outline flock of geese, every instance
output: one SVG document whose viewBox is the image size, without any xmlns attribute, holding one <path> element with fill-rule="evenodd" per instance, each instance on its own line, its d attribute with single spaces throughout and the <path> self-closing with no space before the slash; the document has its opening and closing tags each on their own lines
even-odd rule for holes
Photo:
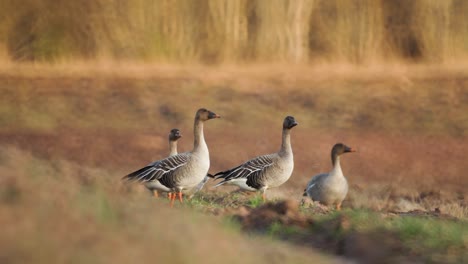
<svg viewBox="0 0 468 264">
<path fill-rule="evenodd" d="M 191 196 L 203 188 L 209 178 L 220 179 L 215 187 L 227 184 L 237 186 L 246 191 L 260 191 L 264 201 L 266 198 L 265 193 L 267 189 L 280 186 L 289 179 L 293 171 L 294 163 L 290 137 L 291 129 L 298 124 L 293 116 L 288 116 L 283 120 L 282 139 L 280 150 L 276 153 L 259 156 L 233 168 L 212 175 L 208 173 L 210 165 L 209 151 L 204 137 L 203 128 L 206 121 L 213 119 L 220 118 L 220 116 L 209 110 L 202 108 L 196 112 L 194 124 L 194 144 L 192 152 L 177 153 L 177 141 L 182 137 L 179 129 L 171 129 L 169 136 L 170 153 L 167 158 L 153 162 L 142 168 L 123 177 L 127 181 L 135 181 L 141 183 L 157 197 L 159 192 L 167 193 L 172 207 L 177 197 L 182 204 L 184 194 Z M 340 165 L 340 155 L 356 151 L 340 142 L 332 147 L 331 156 L 333 168 L 329 173 L 319 174 L 313 177 L 308 183 L 304 191 L 304 195 L 327 206 L 335 204 L 337 210 L 341 210 L 341 204 L 348 192 L 348 184 Z"/>
</svg>

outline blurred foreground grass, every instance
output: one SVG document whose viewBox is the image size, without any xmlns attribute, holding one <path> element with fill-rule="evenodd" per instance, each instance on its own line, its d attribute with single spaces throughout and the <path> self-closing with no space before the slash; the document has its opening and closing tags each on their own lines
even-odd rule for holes
<svg viewBox="0 0 468 264">
<path fill-rule="evenodd" d="M 438 207 L 442 212 L 466 221 L 466 142 L 468 130 L 468 96 L 466 68 L 409 68 L 381 69 L 253 67 L 239 68 L 180 67 L 175 69 L 162 67 L 109 68 L 72 66 L 3 65 L 0 81 L 2 92 L 0 103 L 0 222 L 4 228 L 0 237 L 0 262 L 29 262 L 126 263 L 138 260 L 148 262 L 156 259 L 174 263 L 213 263 L 223 257 L 226 263 L 302 262 L 325 261 L 303 245 L 358 258 L 360 252 L 373 252 L 368 245 L 378 252 L 382 244 L 389 259 L 396 260 L 395 253 L 435 262 L 464 262 L 467 243 L 465 222 L 450 222 L 428 219 L 400 218 L 382 218 L 381 214 L 396 209 L 432 211 Z M 180 143 L 180 151 L 190 150 L 193 113 L 198 107 L 207 107 L 224 117 L 207 125 L 205 132 L 211 155 L 213 172 L 235 165 L 255 155 L 275 151 L 279 145 L 281 120 L 286 115 L 294 115 L 300 124 L 292 136 L 295 159 L 295 172 L 287 183 L 267 195 L 300 199 L 304 185 L 312 175 L 330 169 L 329 152 L 333 142 L 342 141 L 360 150 L 359 154 L 343 157 L 343 167 L 351 185 L 350 193 L 344 205 L 346 212 L 323 217 L 323 221 L 313 215 L 315 229 L 301 233 L 294 227 L 274 223 L 266 227 L 271 238 L 284 236 L 291 243 L 297 234 L 301 240 L 293 245 L 239 234 L 240 226 L 229 220 L 205 216 L 192 209 L 224 215 L 225 206 L 236 209 L 243 205 L 257 208 L 263 206 L 258 197 L 244 198 L 239 194 L 214 193 L 208 184 L 206 193 L 171 211 L 166 202 L 148 197 L 136 186 L 130 187 L 120 184 L 120 176 L 167 153 L 166 135 L 170 128 L 179 127 L 184 136 Z M 351 222 L 348 234 L 328 226 L 343 227 L 341 219 Z M 340 243 L 360 246 L 342 251 Z M 368 213 L 369 208 L 380 213 Z"/>
<path fill-rule="evenodd" d="M 339 212 L 322 207 L 316 204 L 311 205 L 306 203 L 300 205 L 293 199 L 270 199 L 266 204 L 262 201 L 260 195 L 236 193 L 201 192 L 185 205 L 212 215 L 231 216 L 235 221 L 239 221 L 243 231 L 252 234 L 260 234 L 264 236 L 289 242 L 298 245 L 321 249 L 325 252 L 338 255 L 364 263 L 398 263 L 402 262 L 457 263 L 462 263 L 468 259 L 468 227 L 466 218 L 455 218 L 449 215 L 421 210 L 400 213 L 394 212 L 369 210 L 369 208 L 350 208 L 348 203 L 345 210 Z"/>
<path fill-rule="evenodd" d="M 318 233 L 330 227 L 330 222 L 337 221 L 341 222 L 339 228 L 335 229 L 332 235 L 336 240 L 344 240 L 348 245 L 348 254 L 354 255 L 361 250 L 369 250 L 375 252 L 366 255 L 371 256 L 382 254 L 381 257 L 392 259 L 397 262 L 405 256 L 414 260 L 418 259 L 424 262 L 437 263 L 462 263 L 468 259 L 468 255 L 466 251 L 468 248 L 468 230 L 466 221 L 457 222 L 459 221 L 437 219 L 430 217 L 424 217 L 415 215 L 411 216 L 390 216 L 378 214 L 374 212 L 366 210 L 346 210 L 341 213 L 334 213 L 319 218 L 319 223 L 315 229 Z"/>
<path fill-rule="evenodd" d="M 303 215 L 312 218 L 312 225 L 306 229 L 295 227 L 293 217 L 289 220 L 292 224 L 285 225 L 275 221 L 262 227 L 267 233 L 253 231 L 254 236 L 241 234 L 241 224 L 229 216 L 240 207 L 263 208 L 257 196 L 247 197 L 223 193 L 200 193 L 182 206 L 177 203 L 175 208 L 170 209 L 165 199 L 155 199 L 139 188 L 128 187 L 120 182 L 121 171 L 82 167 L 67 161 L 55 160 L 46 161 L 14 148 L 3 148 L 0 152 L 0 223 L 3 227 L 0 238 L 0 259 L 4 263 L 127 263 L 135 261 L 177 263 L 218 263 L 221 258 L 224 263 L 307 263 L 311 261 L 322 263 L 337 261 L 318 254 L 311 248 L 317 248 L 331 254 L 337 254 L 367 262 L 379 257 L 383 264 L 399 260 L 419 260 L 437 263 L 461 263 L 467 259 L 468 231 L 465 220 L 457 221 L 412 217 L 388 216 L 362 209 L 348 209 L 323 215 L 314 213 L 308 208 L 301 209 Z M 219 217 L 203 215 L 202 213 L 214 214 Z"/>
<path fill-rule="evenodd" d="M 171 210 L 165 202 L 147 197 L 145 193 L 133 192 L 121 184 L 118 173 L 102 169 L 86 168 L 59 160 L 49 161 L 38 159 L 26 153 L 13 148 L 0 149 L 0 223 L 3 227 L 0 233 L 0 259 L 2 263 L 128 263 L 135 262 L 186 263 L 230 263 L 303 263 L 311 261 L 327 262 L 327 258 L 321 256 L 309 250 L 266 239 L 241 235 L 237 225 L 218 219 L 211 218 L 185 208 Z"/>
</svg>

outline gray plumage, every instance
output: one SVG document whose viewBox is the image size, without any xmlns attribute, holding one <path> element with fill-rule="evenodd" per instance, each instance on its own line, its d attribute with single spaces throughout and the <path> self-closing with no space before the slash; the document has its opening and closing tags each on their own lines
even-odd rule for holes
<svg viewBox="0 0 468 264">
<path fill-rule="evenodd" d="M 263 198 L 265 198 L 265 191 L 269 188 L 277 187 L 281 185 L 289 179 L 292 173 L 294 166 L 293 154 L 290 141 L 290 130 L 298 124 L 292 116 L 289 116 L 284 119 L 283 125 L 282 144 L 279 152 L 267 155 L 259 156 L 244 163 L 232 169 L 216 173 L 214 176 L 215 179 L 221 179 L 223 180 L 214 186 L 219 186 L 225 184 L 230 184 L 239 186 L 241 189 L 249 191 L 257 191 L 259 190 L 263 192 Z"/>
<path fill-rule="evenodd" d="M 317 201 L 325 205 L 329 205 L 336 204 L 338 210 L 341 209 L 341 204 L 348 192 L 348 184 L 346 179 L 343 174 L 340 163 L 340 155 L 349 152 L 356 152 L 353 149 L 341 143 L 336 143 L 332 149 L 331 154 L 333 169 L 328 173 L 324 173 L 316 175 L 309 181 L 304 192 L 304 196 L 309 196 L 313 201 Z"/>
<path fill-rule="evenodd" d="M 196 187 L 188 191 L 183 193 L 186 194 L 189 196 L 189 200 L 190 199 L 198 192 L 202 189 L 209 179 L 209 177 L 212 177 L 212 175 L 208 174 Z"/>
<path fill-rule="evenodd" d="M 143 168 L 136 171 L 122 178 L 129 181 L 137 181 L 143 183 L 144 185 L 153 195 L 158 196 L 158 191 L 163 192 L 169 192 L 170 190 L 169 188 L 161 184 L 158 180 L 154 181 L 146 180 L 146 179 L 150 174 L 151 176 L 153 172 L 161 161 L 160 159 L 149 164 Z M 170 132 L 168 137 L 169 145 L 169 149 L 170 151 L 169 156 L 173 156 L 178 154 L 177 149 L 177 142 L 182 136 L 179 129 L 174 128 Z"/>
<path fill-rule="evenodd" d="M 219 116 L 212 112 L 202 108 L 198 110 L 195 116 L 194 129 L 194 147 L 192 151 L 175 155 L 159 161 L 143 168 L 124 177 L 124 179 L 132 179 L 146 184 L 159 182 L 163 186 L 167 188 L 169 192 L 178 192 L 180 200 L 182 200 L 182 191 L 194 188 L 202 182 L 205 178 L 209 169 L 210 164 L 208 148 L 205 141 L 203 133 L 203 123 L 208 120 L 215 118 L 219 118 Z"/>
</svg>

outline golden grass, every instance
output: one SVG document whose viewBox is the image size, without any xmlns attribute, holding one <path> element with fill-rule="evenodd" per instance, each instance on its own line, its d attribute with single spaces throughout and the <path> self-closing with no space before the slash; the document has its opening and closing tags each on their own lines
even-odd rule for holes
<svg viewBox="0 0 468 264">
<path fill-rule="evenodd" d="M 25 0 L 20 4 L 12 0 L 2 0 L 0 14 L 3 18 L 0 24 L 0 54 L 3 60 L 60 62 L 61 61 L 110 59 L 120 61 L 131 60 L 165 62 L 196 62 L 208 64 L 250 62 L 286 62 L 295 63 L 346 62 L 356 64 L 364 64 L 373 62 L 404 61 L 428 62 L 461 61 L 468 55 L 468 25 L 465 18 L 468 8 L 466 1 L 454 0 L 439 1 L 433 0 L 401 1 L 383 0 L 379 1 L 365 0 L 344 1 L 340 0 L 253 0 L 227 0 L 195 2 L 182 0 L 162 0 L 156 1 L 138 0 L 123 4 L 116 0 L 83 1 Z"/>
<path fill-rule="evenodd" d="M 292 177 L 284 186 L 268 192 L 269 197 L 301 199 L 302 189 L 312 175 L 330 169 L 329 150 L 334 143 L 342 141 L 360 151 L 342 157 L 342 167 L 352 187 L 343 207 L 354 210 L 369 209 L 384 212 L 418 209 L 433 211 L 437 208 L 443 213 L 463 219 L 467 218 L 465 162 L 468 103 L 466 68 L 463 64 L 442 66 L 388 65 L 377 67 L 353 67 L 348 64 L 314 66 L 251 65 L 244 67 L 229 65 L 217 68 L 195 65 L 116 64 L 104 62 L 100 64 L 4 64 L 0 66 L 0 146 L 0 174 L 7 176 L 0 178 L 0 224 L 7 227 L 0 236 L 0 259 L 15 263 L 26 262 L 108 262 L 127 263 L 135 260 L 150 261 L 157 259 L 178 263 L 199 259 L 205 263 L 213 263 L 223 256 L 228 263 L 238 263 L 239 251 L 243 261 L 301 263 L 310 257 L 325 262 L 305 248 L 239 235 L 237 226 L 195 213 L 185 206 L 169 211 L 165 202 L 152 199 L 138 186 L 126 187 L 120 184 L 120 176 L 167 154 L 166 135 L 171 128 L 179 127 L 184 135 L 179 144 L 181 152 L 192 148 L 193 112 L 200 107 L 206 107 L 224 117 L 206 124 L 205 133 L 211 155 L 211 172 L 226 169 L 255 156 L 276 151 L 280 145 L 281 122 L 285 115 L 294 115 L 300 124 L 292 133 L 292 142 L 295 155 L 295 170 Z M 214 207 L 230 206 L 237 207 L 242 202 L 251 200 L 225 193 L 226 189 L 213 189 L 210 182 L 206 189 L 206 197 L 221 202 Z M 188 205 L 206 207 L 201 200 Z M 180 239 L 179 229 L 184 232 L 184 239 Z M 214 243 L 222 249 L 213 250 Z"/>
<path fill-rule="evenodd" d="M 0 223 L 3 227 L 0 235 L 1 261 L 8 263 L 127 263 L 136 261 L 145 262 L 184 263 L 218 263 L 221 258 L 226 263 L 302 263 L 312 260 L 326 263 L 328 259 L 305 249 L 265 239 L 240 235 L 235 225 L 201 215 L 186 208 L 176 208 L 169 210 L 167 202 L 154 200 L 145 193 L 136 192 L 122 184 L 118 175 L 123 171 L 80 166 L 66 161 L 37 159 L 26 152 L 13 148 L 2 148 L 0 152 Z"/>
</svg>

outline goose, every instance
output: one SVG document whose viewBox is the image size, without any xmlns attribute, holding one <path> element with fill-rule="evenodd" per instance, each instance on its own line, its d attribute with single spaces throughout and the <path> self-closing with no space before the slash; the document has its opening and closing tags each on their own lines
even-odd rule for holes
<svg viewBox="0 0 468 264">
<path fill-rule="evenodd" d="M 308 183 L 304 192 L 303 196 L 309 196 L 313 201 L 317 201 L 325 205 L 329 205 L 336 204 L 336 209 L 341 211 L 341 205 L 347 194 L 348 190 L 348 184 L 346 179 L 343 174 L 340 164 L 340 155 L 351 152 L 356 152 L 356 150 L 347 146 L 342 143 L 336 143 L 331 150 L 331 156 L 333 168 L 329 173 L 324 173 L 313 176 L 311 180 Z"/>
<path fill-rule="evenodd" d="M 200 191 L 208 181 L 210 177 L 213 178 L 213 175 L 212 175 L 208 173 L 204 178 L 196 187 L 192 189 L 187 191 L 188 192 L 184 192 L 184 194 L 188 194 L 188 199 L 192 199 L 196 193 Z"/>
<path fill-rule="evenodd" d="M 129 179 L 135 178 L 136 180 L 145 184 L 158 182 L 167 189 L 162 190 L 168 192 L 172 207 L 177 195 L 181 203 L 183 202 L 182 191 L 194 188 L 202 182 L 207 175 L 210 165 L 209 153 L 207 145 L 204 138 L 203 130 L 204 122 L 211 119 L 220 118 L 220 116 L 202 107 L 196 112 L 194 124 L 194 146 L 192 151 L 183 153 L 168 157 L 129 174 L 123 177 Z"/>
<path fill-rule="evenodd" d="M 223 180 L 214 186 L 217 187 L 226 184 L 239 186 L 242 190 L 253 191 L 261 191 L 263 200 L 265 201 L 266 197 L 265 193 L 267 189 L 277 187 L 286 182 L 290 177 L 293 171 L 294 165 L 293 155 L 290 138 L 291 129 L 297 125 L 295 118 L 291 116 L 287 116 L 284 120 L 282 134 L 282 142 L 280 150 L 276 153 L 256 157 L 234 168 L 225 171 L 219 172 L 214 175 L 214 179 L 221 179 Z"/>
<path fill-rule="evenodd" d="M 169 143 L 169 147 L 170 151 L 169 156 L 173 156 L 178 154 L 177 147 L 177 142 L 182 136 L 179 129 L 175 128 L 170 131 L 168 139 Z M 159 181 L 153 181 L 151 182 L 145 182 L 144 185 L 152 194 L 153 196 L 158 197 L 158 191 L 163 192 L 168 192 L 171 190 L 170 189 L 161 184 Z M 146 169 L 139 174 L 130 174 L 124 177 L 124 179 L 131 181 L 132 180 L 137 180 L 138 176 L 142 173 L 146 172 Z M 154 166 L 158 164 L 161 160 L 157 160 L 147 165 L 146 167 L 150 166 Z"/>
<path fill-rule="evenodd" d="M 169 147 L 170 151 L 169 156 L 173 156 L 178 154 L 177 147 L 177 142 L 182 136 L 182 135 L 179 129 L 175 128 L 171 130 L 169 136 Z"/>
</svg>

